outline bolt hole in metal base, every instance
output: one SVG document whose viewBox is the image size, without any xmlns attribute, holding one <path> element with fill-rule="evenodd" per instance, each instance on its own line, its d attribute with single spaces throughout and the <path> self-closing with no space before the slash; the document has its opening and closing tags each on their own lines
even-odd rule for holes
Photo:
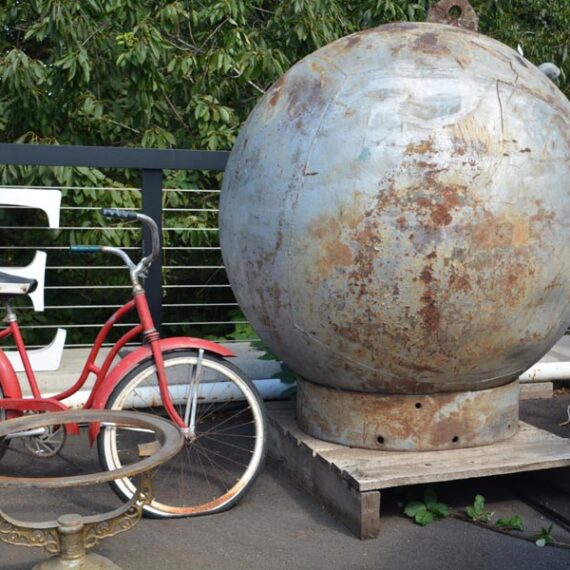
<svg viewBox="0 0 570 570">
<path fill-rule="evenodd" d="M 320 439 L 348 446 L 379 450 L 406 451 L 430 451 L 488 445 L 514 436 L 518 428 L 519 400 L 519 384 L 517 380 L 506 385 L 484 390 L 464 392 L 402 395 L 357 392 L 334 389 L 300 379 L 298 379 L 297 418 L 299 425 L 306 433 Z"/>
</svg>

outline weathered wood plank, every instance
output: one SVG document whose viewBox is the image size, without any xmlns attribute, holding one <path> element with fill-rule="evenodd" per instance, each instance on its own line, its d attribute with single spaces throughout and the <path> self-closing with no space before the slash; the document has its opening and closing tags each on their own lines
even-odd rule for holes
<svg viewBox="0 0 570 570">
<path fill-rule="evenodd" d="M 518 434 L 508 440 L 484 447 L 470 448 L 433 452 L 400 453 L 396 452 L 375 452 L 351 449 L 324 451 L 321 455 L 324 459 L 334 464 L 353 485 L 359 490 L 383 489 L 398 486 L 520 472 L 561 467 L 570 465 L 570 441 L 521 422 L 522 426 Z"/>
<path fill-rule="evenodd" d="M 272 437 L 280 441 L 272 445 L 296 478 L 317 495 L 361 538 L 376 536 L 379 522 L 380 490 L 393 487 L 463 479 L 530 471 L 570 467 L 570 440 L 521 422 L 518 433 L 509 439 L 495 444 L 479 447 L 430 452 L 404 452 L 376 451 L 352 448 L 321 441 L 302 432 L 296 424 L 293 410 L 280 408 L 273 413 L 270 406 L 269 413 Z"/>
<path fill-rule="evenodd" d="M 340 518 L 349 529 L 361 539 L 374 538 L 378 536 L 380 528 L 380 491 L 359 492 L 347 481 L 342 479 L 337 470 L 317 456 L 314 461 L 313 468 L 314 491 L 320 496 L 324 503 L 336 516 Z"/>
<path fill-rule="evenodd" d="M 337 517 L 355 534 L 362 539 L 373 538 L 379 535 L 380 507 L 380 495 L 378 491 L 361 492 L 344 479 L 341 471 L 334 465 L 329 463 L 321 458 L 315 448 L 326 450 L 329 445 L 324 442 L 319 442 L 314 446 L 310 446 L 295 437 L 277 421 L 274 415 L 269 415 L 269 449 L 272 456 L 282 461 L 289 472 L 306 490 L 318 496 L 329 510 Z"/>
<path fill-rule="evenodd" d="M 287 416 L 280 414 L 279 425 L 295 439 L 308 447 L 330 464 L 334 464 L 347 480 L 351 480 L 357 489 L 364 491 L 425 482 L 426 477 L 438 477 L 432 481 L 450 480 L 465 477 L 481 476 L 539 469 L 541 464 L 546 468 L 570 465 L 570 441 L 521 422 L 519 432 L 508 440 L 487 446 L 474 448 L 467 448 L 433 452 L 397 452 L 362 450 L 320 441 L 307 435 L 298 428 L 291 414 Z"/>
</svg>

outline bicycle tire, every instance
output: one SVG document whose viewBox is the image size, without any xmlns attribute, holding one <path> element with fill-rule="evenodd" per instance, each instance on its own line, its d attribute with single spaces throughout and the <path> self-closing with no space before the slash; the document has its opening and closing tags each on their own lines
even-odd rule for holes
<svg viewBox="0 0 570 570">
<path fill-rule="evenodd" d="M 186 439 L 186 444 L 176 457 L 157 469 L 153 476 L 153 502 L 145 508 L 145 514 L 157 518 L 189 517 L 220 512 L 235 506 L 251 488 L 261 469 L 266 453 L 266 420 L 263 402 L 252 382 L 234 365 L 214 355 L 204 354 L 202 360 L 202 378 L 196 413 L 196 436 L 194 440 Z M 109 409 L 138 409 L 168 417 L 161 403 L 154 361 L 150 359 L 141 364 L 118 383 L 105 406 Z M 102 427 L 97 442 L 100 460 L 104 469 L 111 470 L 139 459 L 149 435 L 113 427 Z M 198 361 L 198 351 L 181 350 L 164 352 L 164 358 L 171 397 L 181 416 L 184 417 L 183 404 L 187 403 L 190 385 L 185 383 Z M 129 500 L 137 487 L 128 479 L 121 479 L 110 483 L 115 492 L 124 500 Z M 221 401 L 215 398 L 215 389 L 230 394 L 233 399 Z"/>
</svg>

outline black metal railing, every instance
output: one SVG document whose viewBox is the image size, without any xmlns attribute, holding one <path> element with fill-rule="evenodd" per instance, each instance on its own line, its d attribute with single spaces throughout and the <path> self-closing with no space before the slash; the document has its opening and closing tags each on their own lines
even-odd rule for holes
<svg viewBox="0 0 570 570">
<path fill-rule="evenodd" d="M 156 220 L 162 233 L 163 174 L 165 170 L 216 171 L 224 171 L 229 154 L 225 151 L 170 150 L 158 149 L 48 145 L 37 145 L 0 143 L 0 164 L 8 165 L 134 169 L 140 170 L 142 175 L 142 211 Z M 162 322 L 162 265 L 160 257 L 152 267 L 146 281 L 146 289 L 153 317 L 159 328 Z M 143 236 L 143 242 L 150 238 L 145 232 Z"/>
</svg>

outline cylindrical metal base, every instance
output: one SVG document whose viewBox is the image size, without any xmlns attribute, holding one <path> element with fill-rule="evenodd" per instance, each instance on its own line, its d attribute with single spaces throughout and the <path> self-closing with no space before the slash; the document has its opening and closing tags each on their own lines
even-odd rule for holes
<svg viewBox="0 0 570 570">
<path fill-rule="evenodd" d="M 299 379 L 297 399 L 297 418 L 301 429 L 314 437 L 347 446 L 378 450 L 409 451 L 428 451 L 487 445 L 513 436 L 518 430 L 519 400 L 519 380 L 503 386 L 479 391 L 414 395 L 394 395 L 337 390 Z"/>
</svg>

